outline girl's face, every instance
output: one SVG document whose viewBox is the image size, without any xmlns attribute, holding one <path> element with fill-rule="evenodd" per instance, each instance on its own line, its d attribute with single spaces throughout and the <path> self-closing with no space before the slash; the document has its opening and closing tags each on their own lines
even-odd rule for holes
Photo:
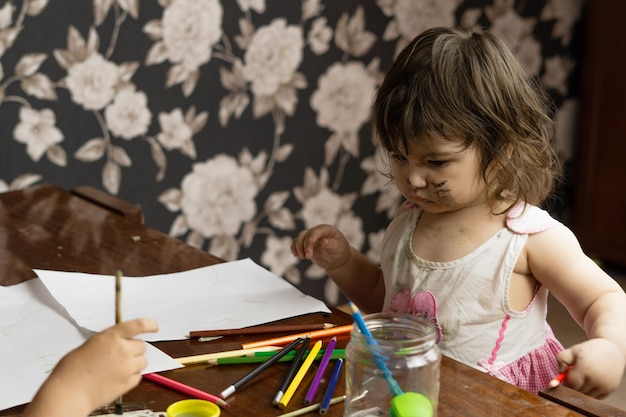
<svg viewBox="0 0 626 417">
<path fill-rule="evenodd" d="M 475 147 L 466 148 L 461 140 L 455 140 L 445 139 L 438 135 L 432 135 L 429 140 L 411 143 L 405 153 L 390 152 L 389 157 L 396 186 L 406 199 L 416 204 L 427 213 L 440 213 L 453 212 L 471 206 L 486 204 L 486 186 L 479 171 L 479 155 Z"/>
</svg>

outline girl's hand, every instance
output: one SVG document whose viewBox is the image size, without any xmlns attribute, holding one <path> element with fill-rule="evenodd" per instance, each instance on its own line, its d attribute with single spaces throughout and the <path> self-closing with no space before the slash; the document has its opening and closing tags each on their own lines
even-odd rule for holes
<svg viewBox="0 0 626 417">
<path fill-rule="evenodd" d="M 617 389 L 621 382 L 626 364 L 626 359 L 618 347 L 613 343 L 605 339 L 595 338 L 575 345 L 559 353 L 557 359 L 563 370 L 569 365 L 572 365 L 564 384 L 571 388 L 598 399 L 604 398 Z"/>
<path fill-rule="evenodd" d="M 333 226 L 327 225 L 320 225 L 300 232 L 294 240 L 291 247 L 292 253 L 298 258 L 311 260 L 315 264 L 327 271 L 336 269 L 346 264 L 350 258 L 351 254 L 351 248 L 346 238 L 338 229 Z"/>
</svg>

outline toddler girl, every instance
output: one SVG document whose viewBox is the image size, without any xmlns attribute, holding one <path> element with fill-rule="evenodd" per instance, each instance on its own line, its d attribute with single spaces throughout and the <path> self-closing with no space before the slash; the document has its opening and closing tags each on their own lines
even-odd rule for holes
<svg viewBox="0 0 626 417">
<path fill-rule="evenodd" d="M 373 107 L 374 131 L 394 182 L 406 201 L 386 230 L 381 251 L 381 266 L 375 265 L 349 245 L 343 234 L 333 226 L 322 225 L 300 232 L 291 246 L 295 256 L 310 260 L 325 269 L 347 297 L 365 312 L 398 311 L 425 316 L 436 325 L 442 353 L 533 392 L 546 388 L 559 371 L 573 365 L 564 384 L 600 399 L 618 388 L 626 363 L 626 295 L 619 285 L 583 253 L 574 233 L 537 206 L 549 196 L 558 173 L 558 162 L 552 148 L 553 125 L 547 112 L 545 101 L 506 46 L 490 33 L 468 33 L 445 28 L 433 28 L 416 37 L 397 57 L 378 90 Z M 589 340 L 563 350 L 546 321 L 548 290 L 561 302 L 587 334 Z"/>
</svg>

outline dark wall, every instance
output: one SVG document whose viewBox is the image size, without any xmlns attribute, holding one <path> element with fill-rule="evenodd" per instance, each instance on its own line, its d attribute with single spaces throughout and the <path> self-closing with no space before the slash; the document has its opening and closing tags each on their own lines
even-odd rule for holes
<svg viewBox="0 0 626 417">
<path fill-rule="evenodd" d="M 92 185 L 143 207 L 147 224 L 229 260 L 248 256 L 296 284 L 299 288 L 332 304 L 342 301 L 335 286 L 317 268 L 297 263 L 288 250 L 293 236 L 302 228 L 323 222 L 341 226 L 353 244 L 376 261 L 382 232 L 399 201 L 393 189 L 373 169 L 373 149 L 368 123 L 368 103 L 373 92 L 397 50 L 429 26 L 486 27 L 505 39 L 533 76 L 538 77 L 554 99 L 559 130 L 559 151 L 565 163 L 571 160 L 575 131 L 581 4 L 575 1 L 381 0 L 377 1 L 251 0 L 104 0 L 85 1 L 52 0 L 48 1 L 6 1 L 0 10 L 1 95 L 0 108 L 0 192 L 46 181 L 68 189 L 78 185 Z M 567 188 L 561 203 L 553 207 L 557 215 L 568 213 Z"/>
</svg>

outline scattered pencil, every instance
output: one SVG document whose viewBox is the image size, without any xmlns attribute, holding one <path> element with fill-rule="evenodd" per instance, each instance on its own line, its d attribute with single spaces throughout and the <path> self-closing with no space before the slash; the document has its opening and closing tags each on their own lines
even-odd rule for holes
<svg viewBox="0 0 626 417">
<path fill-rule="evenodd" d="M 190 331 L 189 338 L 202 337 L 232 336 L 235 335 L 248 335 L 274 333 L 303 332 L 327 329 L 337 326 L 330 323 L 312 323 L 314 324 L 274 325 L 269 325 L 257 326 L 235 329 L 209 330 Z"/>
<path fill-rule="evenodd" d="M 190 386 L 155 373 L 143 374 L 143 378 L 150 381 L 172 389 L 195 398 L 212 402 L 222 407 L 228 408 L 231 405 L 223 399 L 216 396 Z"/>
<path fill-rule="evenodd" d="M 332 371 L 330 379 L 319 410 L 319 414 L 322 415 L 326 414 L 331 403 L 333 394 L 337 383 L 338 382 L 343 365 L 343 361 L 344 360 L 340 359 L 335 362 L 335 365 Z"/>
<path fill-rule="evenodd" d="M 267 354 L 272 352 L 258 352 L 251 356 L 242 357 L 220 358 L 207 361 L 208 366 L 238 365 L 245 364 L 252 364 L 265 362 L 267 360 L 272 356 Z M 345 359 L 345 349 L 334 349 L 330 356 L 330 360 Z M 292 351 L 287 354 L 277 362 L 292 362 L 296 356 L 297 352 Z M 323 355 L 325 354 L 325 350 L 320 350 L 315 359 L 318 360 L 322 359 Z M 308 355 L 308 352 L 304 353 Z"/>
<path fill-rule="evenodd" d="M 196 355 L 176 358 L 174 359 L 181 364 L 185 365 L 202 363 L 206 363 L 211 360 L 220 358 L 254 356 L 255 352 L 274 352 L 282 349 L 281 347 L 275 346 L 265 346 L 256 348 L 217 352 L 213 353 Z"/>
<path fill-rule="evenodd" d="M 322 404 L 318 403 L 311 405 L 277 416 L 280 417 L 296 417 L 304 415 L 312 411 L 314 411 L 320 408 Z M 345 396 L 337 396 L 339 397 L 332 398 L 329 402 L 329 406 L 337 404 L 345 400 Z"/>
<path fill-rule="evenodd" d="M 336 344 L 336 338 L 332 338 L 328 344 L 317 371 L 306 395 L 305 394 L 304 404 L 308 405 L 312 404 L 327 366 L 332 356 L 333 351 Z"/>
<path fill-rule="evenodd" d="M 118 270 L 115 277 L 115 324 L 121 323 L 122 319 L 122 306 L 121 291 L 122 271 Z M 115 415 L 123 415 L 123 398 L 121 394 L 116 400 L 115 405 Z"/>
<path fill-rule="evenodd" d="M 338 326 L 332 328 L 296 334 L 253 342 L 242 344 L 242 348 L 247 349 L 265 346 L 280 346 L 288 343 L 300 337 L 310 336 L 311 340 L 316 340 L 326 338 L 330 339 L 331 337 L 335 336 L 339 339 L 342 335 L 348 337 L 352 329 L 353 325 L 349 324 L 350 325 Z"/>
<path fill-rule="evenodd" d="M 208 342 L 220 339 L 224 336 L 213 336 L 211 337 L 199 337 L 198 340 L 200 342 Z"/>
<path fill-rule="evenodd" d="M 300 338 L 295 340 L 290 344 L 283 349 L 279 351 L 273 356 L 252 371 L 247 374 L 221 392 L 219 396 L 224 399 L 228 397 L 245 384 L 253 379 L 270 366 L 278 361 L 281 357 L 285 355 L 305 340 Z"/>
<path fill-rule="evenodd" d="M 322 343 L 319 339 L 314 345 L 310 352 L 307 356 L 300 368 L 296 374 L 278 403 L 278 407 L 282 409 L 286 408 L 293 395 L 299 386 L 306 373 L 307 373 L 317 354 L 321 348 Z M 342 361 L 340 358 L 338 361 Z"/>
<path fill-rule="evenodd" d="M 311 352 L 307 350 L 310 342 L 310 338 L 305 337 L 304 341 L 300 349 L 296 352 L 291 364 L 287 372 L 284 377 L 280 387 L 273 401 L 273 405 L 279 406 L 278 405 L 289 385 L 293 379 L 301 365 L 305 356 Z"/>
<path fill-rule="evenodd" d="M 560 385 L 564 382 L 567 377 L 567 375 L 572 368 L 572 365 L 569 365 L 565 371 L 558 374 L 549 384 L 549 388 L 554 388 Z"/>
</svg>

